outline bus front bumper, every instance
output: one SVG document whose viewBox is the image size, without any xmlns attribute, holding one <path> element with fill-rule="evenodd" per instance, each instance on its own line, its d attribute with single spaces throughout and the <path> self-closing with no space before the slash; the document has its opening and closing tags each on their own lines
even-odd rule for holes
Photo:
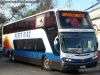
<svg viewBox="0 0 100 75">
<path fill-rule="evenodd" d="M 62 60 L 61 63 L 61 71 L 62 71 L 75 70 L 88 68 L 96 67 L 98 62 L 98 60 L 96 58 L 95 60 L 88 62 L 80 63 L 76 63 L 66 62 Z"/>
</svg>

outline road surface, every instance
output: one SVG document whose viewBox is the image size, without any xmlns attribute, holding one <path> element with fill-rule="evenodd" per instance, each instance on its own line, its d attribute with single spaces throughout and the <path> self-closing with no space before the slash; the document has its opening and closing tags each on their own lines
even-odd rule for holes
<svg viewBox="0 0 100 75">
<path fill-rule="evenodd" d="M 100 65 L 99 61 L 97 67 L 88 69 L 83 69 L 76 72 L 75 71 L 67 72 L 63 72 L 56 70 L 51 71 L 47 71 L 43 69 L 39 66 L 38 66 L 31 64 L 26 63 L 17 61 L 16 62 L 12 62 L 8 60 L 10 59 L 4 57 L 0 57 L 0 75 L 100 75 Z"/>
</svg>

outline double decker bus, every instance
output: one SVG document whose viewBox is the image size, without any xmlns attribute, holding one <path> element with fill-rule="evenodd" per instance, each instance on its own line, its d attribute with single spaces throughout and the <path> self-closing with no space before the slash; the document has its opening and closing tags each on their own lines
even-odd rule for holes
<svg viewBox="0 0 100 75">
<path fill-rule="evenodd" d="M 88 14 L 88 12 L 79 11 L 62 9 L 52 9 L 34 15 L 17 21 L 10 23 L 4 25 L 3 28 L 3 42 L 2 40 L 3 46 L 3 52 L 4 56 L 6 56 L 12 61 L 17 60 L 25 62 L 42 66 L 44 69 L 48 70 L 57 69 L 63 71 L 71 70 L 75 70 L 89 68 L 96 67 L 97 65 L 98 58 L 97 55 L 97 48 L 98 46 L 97 41 L 92 23 Z"/>
</svg>

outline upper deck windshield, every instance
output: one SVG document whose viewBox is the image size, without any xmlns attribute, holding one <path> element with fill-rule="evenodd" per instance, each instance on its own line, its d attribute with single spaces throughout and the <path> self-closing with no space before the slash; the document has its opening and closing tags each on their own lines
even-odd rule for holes
<svg viewBox="0 0 100 75">
<path fill-rule="evenodd" d="M 73 11 L 75 12 L 71 11 L 58 11 L 57 14 L 59 22 L 59 28 L 79 28 L 77 29 L 81 28 L 85 29 L 89 29 L 93 28 L 92 23 L 90 20 L 90 18 L 87 12 L 83 12 Z"/>
<path fill-rule="evenodd" d="M 67 33 L 63 32 L 65 33 L 60 33 L 61 39 L 62 39 L 61 42 L 61 48 L 63 52 L 74 53 L 80 53 L 91 52 L 95 51 L 97 46 L 96 45 L 96 38 L 94 33 L 93 32 L 89 33 L 88 32 L 84 33 L 78 33 L 80 32 L 73 33 L 75 32 L 71 33 Z"/>
</svg>

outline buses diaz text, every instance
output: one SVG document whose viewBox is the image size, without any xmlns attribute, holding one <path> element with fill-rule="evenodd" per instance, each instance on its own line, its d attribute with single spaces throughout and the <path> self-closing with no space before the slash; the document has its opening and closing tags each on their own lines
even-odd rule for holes
<svg viewBox="0 0 100 75">
<path fill-rule="evenodd" d="M 31 32 L 32 31 L 27 31 L 23 32 L 19 32 L 15 33 L 15 37 L 13 38 L 30 38 Z"/>
</svg>

